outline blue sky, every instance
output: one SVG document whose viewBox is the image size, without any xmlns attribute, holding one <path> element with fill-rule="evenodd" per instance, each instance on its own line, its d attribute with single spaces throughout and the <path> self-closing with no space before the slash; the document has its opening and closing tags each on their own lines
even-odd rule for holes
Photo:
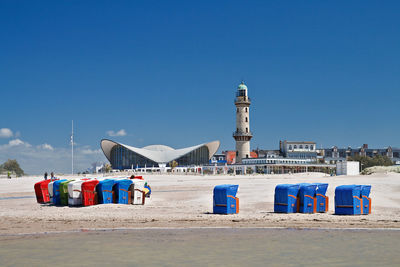
<svg viewBox="0 0 400 267">
<path fill-rule="evenodd" d="M 29 173 L 38 173 L 50 168 L 62 172 L 69 171 L 70 161 L 68 151 L 71 120 L 75 120 L 77 152 L 82 154 L 77 166 L 83 170 L 94 161 L 106 161 L 99 150 L 99 143 L 102 138 L 109 138 L 135 146 L 142 146 L 159 143 L 175 147 L 183 147 L 213 140 L 221 140 L 221 149 L 234 149 L 235 111 L 233 101 L 235 90 L 242 79 L 247 83 L 252 101 L 250 120 L 253 133 L 252 148 L 277 148 L 279 140 L 312 140 L 325 147 L 335 145 L 356 147 L 367 142 L 371 147 L 399 146 L 400 60 L 400 21 L 398 15 L 400 5 L 398 1 L 103 1 L 0 1 L 0 69 L 1 111 L 0 128 L 10 130 L 12 134 L 0 132 L 0 161 L 16 157 Z M 110 131 L 119 132 L 119 136 L 109 136 Z"/>
</svg>

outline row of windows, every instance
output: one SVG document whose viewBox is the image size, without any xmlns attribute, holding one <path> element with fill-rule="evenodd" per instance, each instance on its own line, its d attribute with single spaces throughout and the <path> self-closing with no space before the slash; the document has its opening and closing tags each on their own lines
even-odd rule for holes
<svg viewBox="0 0 400 267">
<path fill-rule="evenodd" d="M 312 158 L 316 158 L 317 154 L 314 152 L 310 152 L 312 153 L 287 153 L 287 157 L 290 158 L 302 158 L 307 159 Z"/>
<path fill-rule="evenodd" d="M 112 147 L 111 153 L 111 157 L 110 162 L 114 170 L 115 169 L 125 169 L 136 168 L 136 166 L 141 167 L 147 166 L 148 167 L 154 166 L 158 166 L 158 163 L 153 161 L 119 145 Z M 180 166 L 197 165 L 207 164 L 209 160 L 209 152 L 208 147 L 203 146 L 181 157 L 176 160 Z"/>
<path fill-rule="evenodd" d="M 246 114 L 248 112 L 248 108 L 246 106 L 245 110 Z M 239 108 L 237 108 L 237 113 L 239 113 Z"/>
<path fill-rule="evenodd" d="M 129 169 L 133 167 L 135 168 L 137 166 L 142 167 L 146 166 L 149 167 L 153 166 L 157 166 L 159 165 L 155 162 L 119 145 L 112 147 L 111 154 L 111 158 L 110 162 L 114 170 L 115 169 Z"/>
<path fill-rule="evenodd" d="M 203 146 L 181 157 L 176 160 L 177 161 L 179 166 L 198 165 L 207 164 L 209 161 L 209 151 L 207 146 Z"/>
<path fill-rule="evenodd" d="M 298 145 L 300 146 L 295 145 L 291 146 L 293 145 L 289 145 L 289 150 L 296 149 L 297 149 L 298 146 L 300 148 L 298 149 L 303 149 L 303 145 Z M 314 146 L 312 145 L 308 146 L 310 145 L 305 145 L 304 148 L 307 149 L 313 150 L 314 148 Z"/>
<path fill-rule="evenodd" d="M 363 153 L 358 151 L 354 152 L 341 151 L 335 152 L 328 150 L 326 150 L 325 153 L 327 157 L 344 157 L 358 155 L 363 155 Z M 389 153 L 385 152 L 375 153 L 377 154 L 370 152 L 366 152 L 365 155 L 371 157 L 373 157 L 378 154 L 383 155 L 381 156 L 396 157 L 394 158 L 400 157 L 400 153 L 398 152 Z"/>
<path fill-rule="evenodd" d="M 247 126 L 245 132 L 248 133 L 249 132 Z M 236 132 L 239 132 L 239 129 L 237 128 Z"/>
<path fill-rule="evenodd" d="M 269 160 L 262 159 L 258 160 L 246 161 L 245 164 L 306 164 L 309 162 L 307 161 L 290 161 L 282 159 L 283 160 Z"/>
</svg>

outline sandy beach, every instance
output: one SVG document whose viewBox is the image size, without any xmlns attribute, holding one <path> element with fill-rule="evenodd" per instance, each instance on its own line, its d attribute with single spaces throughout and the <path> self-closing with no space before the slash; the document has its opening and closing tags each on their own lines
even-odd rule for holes
<svg viewBox="0 0 400 267">
<path fill-rule="evenodd" d="M 83 231 L 87 229 L 162 228 L 219 227 L 237 228 L 258 227 L 311 228 L 400 228 L 400 174 L 391 173 L 362 176 L 336 176 L 332 177 L 317 173 L 305 173 L 302 174 L 230 176 L 156 175 L 145 175 L 144 177 L 152 187 L 153 193 L 144 206 L 111 204 L 86 207 L 58 207 L 46 204 L 40 204 L 36 202 L 33 186 L 42 177 L 25 177 L 13 179 L 0 179 L 0 233 L 3 237 L 8 235 L 71 231 Z M 299 183 L 301 182 L 328 182 L 329 186 L 327 194 L 330 198 L 329 212 L 325 214 L 273 214 L 274 189 L 277 184 L 286 183 Z M 334 191 L 335 187 L 344 184 L 372 184 L 371 196 L 372 200 L 372 214 L 356 216 L 342 216 L 334 215 Z M 239 184 L 240 212 L 236 215 L 212 215 L 212 190 L 215 185 L 227 183 Z"/>
</svg>

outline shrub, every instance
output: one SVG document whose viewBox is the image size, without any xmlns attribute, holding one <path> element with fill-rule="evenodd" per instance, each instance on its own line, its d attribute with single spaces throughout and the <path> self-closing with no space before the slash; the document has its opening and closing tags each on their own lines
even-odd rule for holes
<svg viewBox="0 0 400 267">
<path fill-rule="evenodd" d="M 5 163 L 0 166 L 0 169 L 4 171 L 14 172 L 18 177 L 24 175 L 24 172 L 19 165 L 19 163 L 14 159 L 15 160 L 8 159 Z"/>
</svg>

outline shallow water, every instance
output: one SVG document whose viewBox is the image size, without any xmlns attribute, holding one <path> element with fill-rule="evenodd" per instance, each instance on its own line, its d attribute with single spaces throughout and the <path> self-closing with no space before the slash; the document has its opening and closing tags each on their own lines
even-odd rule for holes
<svg viewBox="0 0 400 267">
<path fill-rule="evenodd" d="M 0 236 L 0 266 L 48 266 L 52 265 L 69 266 L 135 266 L 139 265 L 152 266 L 246 266 L 304 266 L 308 265 L 321 266 L 400 266 L 400 231 L 384 230 L 306 230 L 284 229 L 148 229 L 71 233 L 23 236 Z"/>
</svg>

